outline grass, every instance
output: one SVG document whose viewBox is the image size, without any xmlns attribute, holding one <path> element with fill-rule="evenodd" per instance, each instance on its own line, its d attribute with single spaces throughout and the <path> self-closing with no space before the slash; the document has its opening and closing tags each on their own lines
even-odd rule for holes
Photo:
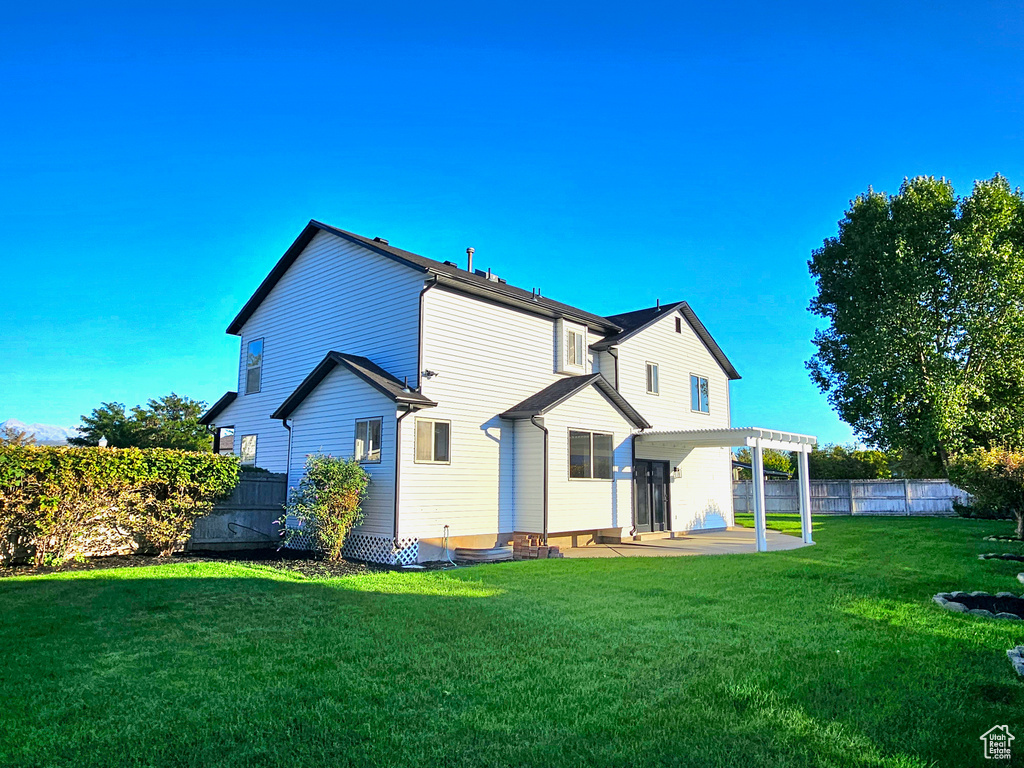
<svg viewBox="0 0 1024 768">
<path fill-rule="evenodd" d="M 1009 532 L 1010 523 L 937 519 L 822 518 L 816 522 L 816 547 L 763 555 L 534 561 L 439 572 L 392 572 L 322 580 L 227 563 L 185 564 L 0 580 L 0 766 L 393 766 L 582 765 L 982 766 L 980 734 L 999 723 L 1024 739 L 1024 692 L 1005 657 L 1005 649 L 1024 641 L 1024 626 L 944 612 L 929 601 L 934 592 L 956 589 L 1015 590 L 1017 566 L 975 557 L 1002 544 L 981 541 L 984 534 Z"/>
</svg>

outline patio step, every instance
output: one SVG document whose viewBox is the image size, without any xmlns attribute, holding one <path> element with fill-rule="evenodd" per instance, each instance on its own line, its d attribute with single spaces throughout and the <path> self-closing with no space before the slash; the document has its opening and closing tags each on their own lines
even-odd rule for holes
<svg viewBox="0 0 1024 768">
<path fill-rule="evenodd" d="M 644 532 L 636 534 L 630 538 L 634 541 L 645 541 L 678 538 L 684 538 L 684 534 L 680 532 L 668 531 L 659 531 L 657 532 Z"/>
</svg>

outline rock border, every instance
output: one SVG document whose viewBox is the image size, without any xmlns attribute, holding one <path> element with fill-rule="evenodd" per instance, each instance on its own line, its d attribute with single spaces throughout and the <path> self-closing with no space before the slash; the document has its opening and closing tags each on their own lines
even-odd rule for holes
<svg viewBox="0 0 1024 768">
<path fill-rule="evenodd" d="M 1005 612 L 994 613 L 986 609 L 970 608 L 962 602 L 957 601 L 957 598 L 962 596 L 1003 598 L 1008 597 L 1024 599 L 1024 596 L 1019 596 L 1009 592 L 1001 592 L 994 595 L 983 591 L 968 593 L 961 591 L 957 591 L 950 593 L 937 593 L 932 600 L 941 607 L 954 612 L 971 614 L 988 618 L 1021 621 L 1024 617 L 1013 613 Z"/>
<path fill-rule="evenodd" d="M 1019 543 L 1024 543 L 1024 539 L 1020 539 L 1013 536 L 1001 535 L 990 535 L 983 537 L 983 540 L 988 541 Z"/>
<path fill-rule="evenodd" d="M 1011 553 L 986 553 L 977 555 L 979 560 L 988 560 L 993 559 L 1015 561 L 1024 562 L 1024 555 Z"/>
<path fill-rule="evenodd" d="M 1017 576 L 1018 581 L 1019 581 L 1024 584 L 1024 573 L 1019 573 Z"/>
<path fill-rule="evenodd" d="M 1024 677 L 1024 646 L 1017 646 L 1014 648 L 1007 650 L 1007 655 L 1015 671 L 1019 676 Z"/>
</svg>

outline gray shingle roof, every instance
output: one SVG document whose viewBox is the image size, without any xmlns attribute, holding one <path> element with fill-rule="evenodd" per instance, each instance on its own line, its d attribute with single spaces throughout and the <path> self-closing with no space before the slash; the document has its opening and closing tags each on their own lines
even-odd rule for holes
<svg viewBox="0 0 1024 768">
<path fill-rule="evenodd" d="M 611 385 L 600 372 L 586 375 L 567 377 L 558 380 L 504 412 L 499 417 L 512 420 L 526 419 L 546 413 L 572 397 L 588 386 L 595 386 L 610 399 L 619 411 L 635 426 L 641 429 L 647 429 L 651 426 Z"/>
<path fill-rule="evenodd" d="M 436 406 L 435 402 L 415 391 L 407 389 L 403 382 L 364 357 L 331 351 L 325 357 L 296 389 L 270 417 L 276 419 L 286 419 L 298 406 L 323 380 L 334 368 L 340 365 L 346 368 L 377 390 L 397 403 L 420 408 Z"/>
</svg>

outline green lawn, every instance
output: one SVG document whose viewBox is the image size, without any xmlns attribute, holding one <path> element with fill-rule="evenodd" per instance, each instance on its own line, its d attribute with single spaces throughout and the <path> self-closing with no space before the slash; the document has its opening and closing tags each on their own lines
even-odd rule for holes
<svg viewBox="0 0 1024 768">
<path fill-rule="evenodd" d="M 1010 523 L 934 519 L 823 518 L 816 521 L 816 547 L 766 555 L 537 561 L 477 567 L 448 572 L 384 573 L 321 581 L 231 564 L 185 564 L 0 580 L 0 766 L 454 766 L 512 765 L 887 766 L 984 765 L 979 736 L 993 725 L 1007 723 L 1024 746 L 1024 689 L 1005 658 L 1005 649 L 1024 641 L 1024 625 L 952 614 L 931 604 L 932 593 L 956 588 L 1017 591 L 1020 563 L 976 560 L 977 553 L 1015 546 L 981 541 L 983 534 L 1009 532 Z"/>
</svg>

